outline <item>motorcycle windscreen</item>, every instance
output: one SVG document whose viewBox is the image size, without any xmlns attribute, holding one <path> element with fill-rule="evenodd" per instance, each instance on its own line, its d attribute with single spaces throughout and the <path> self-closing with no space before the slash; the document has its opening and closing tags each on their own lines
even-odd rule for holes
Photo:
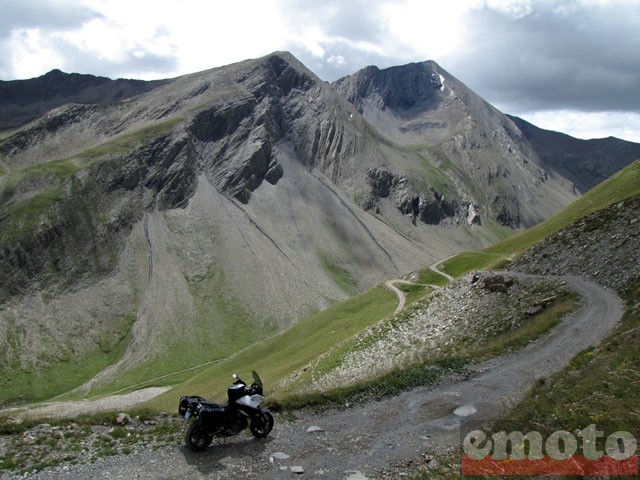
<svg viewBox="0 0 640 480">
<path fill-rule="evenodd" d="M 259 376 L 257 372 L 254 370 L 253 372 L 252 370 L 253 377 L 255 384 L 259 386 L 262 390 L 263 389 L 263 385 L 262 381 Z"/>
</svg>

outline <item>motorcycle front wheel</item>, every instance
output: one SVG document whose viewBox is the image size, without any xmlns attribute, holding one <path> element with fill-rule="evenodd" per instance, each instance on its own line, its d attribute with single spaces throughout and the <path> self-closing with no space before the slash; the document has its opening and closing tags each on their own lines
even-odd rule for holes
<svg viewBox="0 0 640 480">
<path fill-rule="evenodd" d="M 197 421 L 192 421 L 187 427 L 185 434 L 185 443 L 191 451 L 201 451 L 206 449 L 211 444 L 213 437 L 207 434 L 203 426 Z"/>
<path fill-rule="evenodd" d="M 257 438 L 261 438 L 265 437 L 270 433 L 273 428 L 274 424 L 274 418 L 270 412 L 264 412 L 261 414 L 256 416 L 251 419 L 250 429 L 252 434 Z"/>
</svg>

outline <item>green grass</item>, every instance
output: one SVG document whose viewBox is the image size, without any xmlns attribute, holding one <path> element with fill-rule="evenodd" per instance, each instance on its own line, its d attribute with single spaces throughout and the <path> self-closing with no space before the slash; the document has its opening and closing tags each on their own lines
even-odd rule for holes
<svg viewBox="0 0 640 480">
<path fill-rule="evenodd" d="M 454 277 L 457 277 L 467 272 L 481 269 L 486 270 L 503 261 L 503 255 L 491 253 L 487 253 L 486 251 L 471 251 L 469 252 L 463 252 L 448 260 L 442 264 L 441 269 L 443 271 Z"/>
<path fill-rule="evenodd" d="M 54 175 L 61 179 L 70 177 L 81 169 L 73 160 L 59 160 L 50 162 L 33 165 L 21 170 L 18 174 L 24 177 L 30 178 L 43 175 Z"/>
<path fill-rule="evenodd" d="M 113 335 L 103 335 L 99 340 L 99 348 L 89 355 L 79 358 L 69 355 L 62 360 L 49 360 L 50 366 L 37 371 L 14 369 L 9 373 L 1 372 L 0 379 L 0 404 L 20 402 L 31 402 L 51 398 L 78 386 L 122 357 L 131 339 L 130 329 L 135 317 L 131 315 L 122 319 L 122 324 L 115 328 Z"/>
<path fill-rule="evenodd" d="M 529 229 L 514 235 L 499 243 L 478 252 L 465 252 L 445 262 L 443 271 L 453 276 L 458 276 L 473 270 L 498 269 L 509 263 L 508 257 L 520 254 L 535 244 L 570 224 L 596 211 L 635 195 L 640 194 L 640 161 L 636 161 L 589 191 L 584 195 L 557 214 Z"/>
<path fill-rule="evenodd" d="M 324 253 L 320 253 L 319 255 L 324 269 L 330 276 L 336 285 L 346 292 L 352 294 L 357 293 L 357 285 L 351 273 L 340 265 L 340 263 L 336 261 L 328 254 Z"/>
<path fill-rule="evenodd" d="M 168 135 L 176 125 L 184 120 L 180 117 L 175 117 L 143 128 L 133 132 L 121 135 L 87 150 L 76 156 L 79 158 L 92 160 L 107 155 L 121 154 L 128 152 L 137 147 L 154 139 Z"/>
<path fill-rule="evenodd" d="M 419 277 L 418 281 L 416 283 L 427 285 L 433 285 L 442 287 L 446 286 L 449 282 L 446 277 L 440 274 L 435 272 L 429 268 L 426 268 L 418 271 Z"/>
<path fill-rule="evenodd" d="M 149 407 L 166 411 L 175 409 L 177 397 L 183 394 L 197 394 L 212 398 L 224 399 L 231 373 L 236 372 L 242 377 L 248 380 L 253 369 L 259 372 L 265 383 L 268 392 L 275 382 L 304 367 L 337 344 L 359 332 L 393 312 L 397 299 L 393 293 L 381 288 L 375 288 L 328 309 L 308 317 L 281 334 L 265 339 L 206 369 L 190 379 L 176 386 L 174 390 L 151 401 Z"/>
<path fill-rule="evenodd" d="M 31 232 L 42 222 L 49 221 L 56 207 L 60 205 L 64 198 L 64 192 L 59 188 L 55 188 L 40 193 L 32 197 L 15 204 L 10 204 L 6 208 L 0 209 L 0 223 L 2 226 L 2 230 L 0 234 L 0 245 L 13 243 L 24 234 Z"/>
<path fill-rule="evenodd" d="M 277 331 L 277 326 L 274 320 L 261 318 L 247 310 L 225 285 L 223 271 L 217 271 L 190 287 L 196 313 L 195 320 L 189 335 L 185 338 L 177 336 L 171 339 L 171 347 L 163 349 L 142 364 L 118 374 L 117 379 L 107 384 L 101 385 L 90 392 L 91 397 L 110 394 L 117 391 L 129 391 L 144 387 L 174 385 L 190 378 L 199 370 L 192 370 L 180 373 L 173 373 L 216 360 L 223 360 L 249 345 L 274 335 Z M 79 398 L 75 393 L 61 397 L 66 400 L 73 400 Z"/>
</svg>

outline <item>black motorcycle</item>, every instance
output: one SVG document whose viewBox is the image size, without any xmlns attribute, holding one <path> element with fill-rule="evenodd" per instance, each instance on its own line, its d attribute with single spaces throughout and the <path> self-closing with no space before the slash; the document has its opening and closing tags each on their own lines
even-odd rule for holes
<svg viewBox="0 0 640 480">
<path fill-rule="evenodd" d="M 251 433 L 258 438 L 266 437 L 272 430 L 274 423 L 274 418 L 267 408 L 259 407 L 264 401 L 262 381 L 257 373 L 253 371 L 254 382 L 249 386 L 234 373 L 232 377 L 235 383 L 228 389 L 228 403 L 222 404 L 207 401 L 205 398 L 197 396 L 184 396 L 180 398 L 179 409 L 179 414 L 190 421 L 185 432 L 185 443 L 193 451 L 200 451 L 206 449 L 215 437 L 224 437 L 238 434 L 250 426 Z"/>
</svg>

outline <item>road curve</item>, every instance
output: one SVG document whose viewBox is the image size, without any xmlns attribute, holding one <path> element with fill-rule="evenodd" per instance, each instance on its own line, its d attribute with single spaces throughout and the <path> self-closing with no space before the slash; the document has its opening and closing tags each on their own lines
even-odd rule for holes
<svg viewBox="0 0 640 480">
<path fill-rule="evenodd" d="M 457 255 L 453 255 L 441 260 L 440 260 L 429 266 L 429 269 L 434 272 L 445 277 L 450 282 L 452 282 L 456 279 L 450 275 L 439 269 L 438 267 L 445 262 L 450 259 L 456 256 Z"/>
<path fill-rule="evenodd" d="M 394 315 L 399 313 L 404 309 L 406 302 L 406 297 L 403 291 L 396 287 L 396 284 L 400 283 L 401 284 L 415 285 L 415 283 L 408 281 L 400 279 L 394 279 L 385 281 L 385 288 L 395 293 L 398 299 L 398 304 L 394 312 Z"/>
<path fill-rule="evenodd" d="M 459 427 L 470 420 L 492 420 L 500 417 L 512 406 L 519 402 L 534 383 L 559 371 L 579 352 L 602 341 L 622 318 L 623 304 L 615 293 L 590 281 L 575 277 L 552 277 L 563 281 L 582 296 L 582 306 L 545 335 L 518 352 L 492 359 L 476 366 L 472 377 L 429 388 L 421 387 L 393 397 L 354 406 L 345 410 L 330 410 L 322 413 L 296 412 L 297 421 L 285 422 L 278 417 L 276 427 L 270 436 L 260 442 L 241 435 L 217 444 L 201 454 L 192 454 L 181 445 L 143 454 L 108 458 L 93 465 L 73 466 L 64 471 L 59 467 L 48 472 L 40 472 L 38 478 L 116 478 L 119 474 L 142 479 L 223 478 L 249 478 L 272 479 L 288 478 L 280 467 L 303 466 L 305 473 L 304 478 L 347 478 L 356 471 L 371 478 L 388 466 L 418 459 L 424 453 L 439 453 L 459 446 Z M 273 460 L 274 452 L 284 452 L 290 457 L 286 460 Z M 453 412 L 463 406 L 469 416 L 460 416 Z M 550 278 L 523 274 L 505 273 L 514 276 L 532 278 Z M 320 426 L 322 431 L 310 433 L 306 429 L 312 425 Z"/>
</svg>

